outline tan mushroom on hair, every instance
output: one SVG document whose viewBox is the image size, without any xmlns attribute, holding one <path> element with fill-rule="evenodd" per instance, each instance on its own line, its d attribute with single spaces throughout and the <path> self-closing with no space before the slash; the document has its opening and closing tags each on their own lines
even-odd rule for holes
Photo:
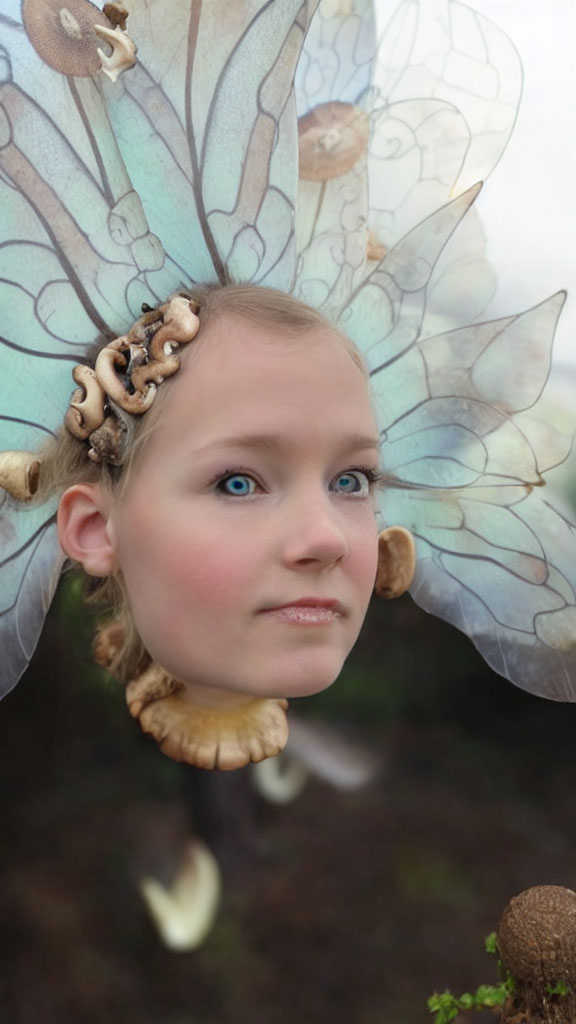
<svg viewBox="0 0 576 1024">
<path fill-rule="evenodd" d="M 158 384 L 175 373 L 180 365 L 180 358 L 172 351 L 171 346 L 189 343 L 196 335 L 199 328 L 199 320 L 197 314 L 198 306 L 194 301 L 181 296 L 175 296 L 164 306 L 164 322 L 155 334 L 149 348 L 150 362 L 146 365 L 136 368 L 132 374 L 132 383 L 137 390 L 141 391 L 151 382 Z"/>
<path fill-rule="evenodd" d="M 84 440 L 104 422 L 104 407 L 105 397 L 104 392 L 98 381 L 94 370 L 84 365 L 79 365 L 74 368 L 72 375 L 74 381 L 81 386 L 73 394 L 70 405 L 65 417 L 65 425 L 69 432 L 79 440 Z"/>
<path fill-rule="evenodd" d="M 299 145 L 299 173 L 302 180 L 321 182 L 327 181 L 347 173 L 367 150 L 370 131 L 370 123 L 367 114 L 354 104 L 337 101 L 332 101 L 317 106 L 300 118 L 298 123 Z"/>
<path fill-rule="evenodd" d="M 88 451 L 88 458 L 95 463 L 107 462 L 113 465 L 121 465 L 126 449 L 127 432 L 124 423 L 115 415 L 110 415 L 105 418 L 103 423 L 89 435 L 90 447 Z"/>
<path fill-rule="evenodd" d="M 102 68 L 101 60 L 98 52 L 99 40 L 96 30 L 97 26 L 111 31 L 110 22 L 96 5 L 87 0 L 22 0 L 22 16 L 26 33 L 35 50 L 45 63 L 60 73 L 77 77 L 95 76 Z"/>
<path fill-rule="evenodd" d="M 23 502 L 30 501 L 37 491 L 38 487 L 41 467 L 41 461 L 36 454 L 23 451 L 6 451 L 0 453 L 0 488 L 7 492 L 18 501 Z"/>
<path fill-rule="evenodd" d="M 143 414 L 150 408 L 154 400 L 156 392 L 156 387 L 154 383 L 149 384 L 145 392 L 135 391 L 132 395 L 127 391 L 116 370 L 126 368 L 128 361 L 122 352 L 111 346 L 106 346 L 99 354 L 96 361 L 95 372 L 99 383 L 113 403 L 117 404 L 123 410 L 135 415 Z"/>
</svg>

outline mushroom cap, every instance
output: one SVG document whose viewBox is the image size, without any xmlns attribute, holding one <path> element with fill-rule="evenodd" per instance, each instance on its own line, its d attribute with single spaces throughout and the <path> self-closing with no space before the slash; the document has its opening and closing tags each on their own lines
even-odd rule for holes
<svg viewBox="0 0 576 1024">
<path fill-rule="evenodd" d="M 35 453 L 20 451 L 6 451 L 0 453 L 0 489 L 5 490 L 18 501 L 27 502 L 36 494 L 39 485 L 41 468 L 41 461 Z"/>
<path fill-rule="evenodd" d="M 395 598 L 405 593 L 409 588 L 414 577 L 416 562 L 414 538 L 410 532 L 403 527 L 393 526 L 381 531 L 378 540 L 378 565 L 375 583 L 375 591 L 377 595 L 385 599 Z"/>
<path fill-rule="evenodd" d="M 553 985 L 561 981 L 574 987 L 576 983 L 576 893 L 560 886 L 547 885 L 530 888 L 512 899 L 505 909 L 497 931 L 497 944 L 504 965 L 515 980 L 537 988 Z"/>
<path fill-rule="evenodd" d="M 246 703 L 232 708 L 215 708 L 192 704 L 186 697 L 182 683 L 175 693 L 144 703 L 141 699 L 129 706 L 131 713 L 137 717 L 144 732 L 154 738 L 162 751 L 172 759 L 206 769 L 232 770 L 277 755 L 284 747 L 288 737 L 288 726 L 285 712 L 289 702 L 281 698 L 248 698 Z M 126 696 L 130 699 L 135 680 L 128 686 Z"/>
<path fill-rule="evenodd" d="M 347 173 L 368 148 L 370 129 L 370 122 L 366 113 L 354 104 L 337 101 L 331 101 L 317 106 L 300 118 L 298 123 L 299 145 L 299 174 L 303 180 L 323 182 Z"/>
<path fill-rule="evenodd" d="M 98 50 L 102 43 L 95 31 L 96 24 L 110 29 L 110 22 L 90 0 L 22 0 L 22 14 L 25 30 L 32 45 L 43 61 L 55 70 L 63 74 L 78 77 L 92 76 L 101 71 L 102 65 Z"/>
</svg>

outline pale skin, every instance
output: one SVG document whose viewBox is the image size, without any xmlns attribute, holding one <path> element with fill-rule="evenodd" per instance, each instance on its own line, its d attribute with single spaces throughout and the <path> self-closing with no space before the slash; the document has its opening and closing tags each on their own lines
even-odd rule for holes
<svg viewBox="0 0 576 1024">
<path fill-rule="evenodd" d="M 177 377 L 162 386 L 171 389 L 153 433 L 139 457 L 123 494 L 113 499 L 97 484 L 79 484 L 66 491 L 59 508 L 59 534 L 64 551 L 95 576 L 121 572 L 136 626 L 152 658 L 185 685 L 190 699 L 211 704 L 240 702 L 248 696 L 303 696 L 331 686 L 358 636 L 373 589 L 378 557 L 373 478 L 377 475 L 379 447 L 368 382 L 339 337 L 326 327 L 293 336 L 228 314 L 213 320 L 190 346 Z"/>
</svg>

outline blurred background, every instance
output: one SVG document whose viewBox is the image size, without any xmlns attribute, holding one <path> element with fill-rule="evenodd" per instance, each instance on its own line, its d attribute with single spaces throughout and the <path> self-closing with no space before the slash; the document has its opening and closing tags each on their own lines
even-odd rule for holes
<svg viewBox="0 0 576 1024">
<path fill-rule="evenodd" d="M 320 735 L 324 751 L 338 741 L 334 762 L 341 760 L 344 739 L 348 771 L 354 759 L 375 758 L 371 781 L 357 790 L 343 790 L 328 776 L 311 775 L 297 799 L 279 806 L 260 795 L 250 768 L 223 774 L 196 772 L 168 761 L 141 733 L 124 708 L 123 696 L 89 664 L 87 624 L 78 609 L 76 584 L 64 585 L 28 676 L 3 704 L 0 722 L 2 840 L 0 844 L 0 943 L 2 1018 L 15 1024 L 92 1024 L 120 1020 L 136 1024 L 290 1024 L 295 1020 L 317 1024 L 412 1024 L 429 1019 L 425 1000 L 435 990 L 465 991 L 496 980 L 495 960 L 484 952 L 484 937 L 495 928 L 507 899 L 529 885 L 549 882 L 576 888 L 575 754 L 576 708 L 533 699 L 488 671 L 465 637 L 417 609 L 408 598 L 373 605 L 360 642 L 339 682 L 323 696 L 292 702 L 291 709 L 310 726 L 329 723 L 333 733 Z M 172 952 L 161 942 L 138 891 L 138 880 L 148 872 L 168 883 L 191 831 L 204 836 L 220 864 L 223 898 L 205 942 L 193 952 Z"/>
<path fill-rule="evenodd" d="M 489 671 L 464 636 L 416 608 L 408 598 L 373 605 L 359 643 L 337 684 L 327 694 L 290 704 L 301 725 L 298 763 L 307 762 L 307 781 L 291 802 L 271 802 L 252 768 L 228 774 L 206 774 L 168 761 L 129 719 L 122 693 L 90 663 L 90 620 L 82 609 L 79 584 L 72 578 L 63 583 L 30 671 L 0 712 L 0 990 L 2 1019 L 13 1024 L 98 1024 L 123 1020 L 130 1024 L 350 1024 L 416 1024 L 429 1019 L 425 1000 L 436 990 L 466 991 L 496 979 L 494 959 L 484 953 L 484 942 L 511 896 L 534 883 L 576 887 L 576 707 L 549 703 L 525 694 Z M 490 316 L 513 312 L 574 281 L 575 156 L 573 52 L 575 11 L 571 0 L 485 0 L 475 5 L 509 32 L 525 61 L 525 93 L 517 128 L 479 203 L 500 285 Z M 166 948 L 140 894 L 139 882 L 150 875 L 169 888 L 191 835 L 202 836 L 220 864 L 220 906 L 198 949 L 176 952 Z M 574 316 L 571 303 L 559 329 L 562 362 L 574 362 Z M 575 488 L 571 474 L 562 479 L 568 501 Z"/>
</svg>

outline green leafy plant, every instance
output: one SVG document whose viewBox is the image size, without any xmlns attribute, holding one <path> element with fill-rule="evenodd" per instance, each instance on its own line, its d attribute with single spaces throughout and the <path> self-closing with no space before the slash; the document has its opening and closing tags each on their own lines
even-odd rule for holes
<svg viewBox="0 0 576 1024">
<path fill-rule="evenodd" d="M 570 994 L 572 990 L 570 986 L 564 982 L 560 981 L 552 986 L 547 986 L 547 994 L 552 996 L 556 995 L 561 996 L 565 996 Z"/>
<path fill-rule="evenodd" d="M 474 1010 L 490 1010 L 503 1006 L 506 1000 L 514 991 L 514 981 L 510 976 L 506 976 L 498 985 L 483 984 L 478 987 L 474 993 L 464 993 L 459 996 L 454 996 L 450 989 L 440 994 L 436 993 L 428 999 L 427 1005 L 430 1013 L 435 1015 L 433 1024 L 450 1024 L 459 1014 Z M 485 950 L 491 954 L 497 954 L 496 933 L 492 932 L 485 940 Z M 502 971 L 502 966 L 499 960 L 499 967 Z"/>
</svg>

